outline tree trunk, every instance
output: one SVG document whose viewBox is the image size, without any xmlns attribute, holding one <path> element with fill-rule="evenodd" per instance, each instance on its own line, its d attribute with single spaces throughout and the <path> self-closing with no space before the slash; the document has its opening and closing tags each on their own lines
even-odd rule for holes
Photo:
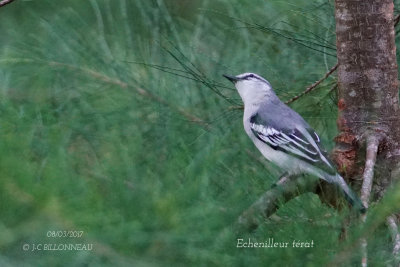
<svg viewBox="0 0 400 267">
<path fill-rule="evenodd" d="M 395 34 L 393 16 L 393 0 L 335 0 L 335 8 L 337 43 L 339 99 L 338 104 L 339 112 L 337 121 L 339 134 L 336 138 L 336 145 L 333 156 L 339 170 L 346 179 L 351 182 L 358 180 L 357 187 L 361 185 L 361 176 L 365 162 L 365 141 L 373 135 L 379 139 L 379 148 L 372 192 L 372 198 L 376 200 L 381 198 L 387 187 L 395 177 L 400 175 L 395 171 L 400 160 L 400 137 L 398 75 L 396 57 Z"/>
</svg>

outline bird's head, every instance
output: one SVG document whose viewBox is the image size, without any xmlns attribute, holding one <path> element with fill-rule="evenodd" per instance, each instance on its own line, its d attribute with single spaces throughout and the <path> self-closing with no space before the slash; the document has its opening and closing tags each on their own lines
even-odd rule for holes
<svg viewBox="0 0 400 267">
<path fill-rule="evenodd" d="M 234 84 L 240 95 L 242 99 L 245 104 L 253 101 L 263 96 L 267 96 L 273 92 L 270 84 L 267 80 L 256 74 L 252 73 L 244 73 L 236 76 L 222 75 L 229 80 Z"/>
</svg>

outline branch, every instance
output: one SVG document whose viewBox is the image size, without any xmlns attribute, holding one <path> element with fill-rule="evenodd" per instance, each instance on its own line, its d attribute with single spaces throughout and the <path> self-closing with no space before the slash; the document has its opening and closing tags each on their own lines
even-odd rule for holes
<svg viewBox="0 0 400 267">
<path fill-rule="evenodd" d="M 242 214 L 238 219 L 235 226 L 236 232 L 240 233 L 243 232 L 248 232 L 257 228 L 261 224 L 264 219 L 269 217 L 277 210 L 280 203 L 284 203 L 303 193 L 310 192 L 317 184 L 317 180 L 306 177 L 296 177 L 293 179 L 288 175 L 283 175 L 278 182 L 267 191 L 245 211 Z"/>
<path fill-rule="evenodd" d="M 244 105 L 238 105 L 236 106 L 231 106 L 227 109 L 232 110 L 243 110 L 244 109 Z"/>
<path fill-rule="evenodd" d="M 398 227 L 396 221 L 396 217 L 393 215 L 392 215 L 387 218 L 387 224 L 391 233 L 393 242 L 393 254 L 395 258 L 396 264 L 396 266 L 399 262 L 400 242 L 400 235 L 398 229 Z"/>
<path fill-rule="evenodd" d="M 166 106 L 172 110 L 180 114 L 188 120 L 195 123 L 200 125 L 203 129 L 207 130 L 211 129 L 210 125 L 205 121 L 186 110 L 170 103 L 164 99 L 153 93 L 149 90 L 136 86 L 127 83 L 91 69 L 66 63 L 54 61 L 37 60 L 26 58 L 13 58 L 11 59 L 0 59 L 0 63 L 4 62 L 7 63 L 36 63 L 47 64 L 48 66 L 64 68 L 72 70 L 79 73 L 83 73 L 88 75 L 102 82 L 118 86 L 123 89 L 133 89 L 135 92 L 144 97 L 152 100 Z"/>
<path fill-rule="evenodd" d="M 0 7 L 4 6 L 14 1 L 15 0 L 4 0 L 0 1 Z"/>
<path fill-rule="evenodd" d="M 361 190 L 361 200 L 365 207 L 368 209 L 373 177 L 377 154 L 378 150 L 379 140 L 376 136 L 372 135 L 368 137 L 367 142 L 366 160 L 365 165 L 363 176 L 363 182 Z M 365 238 L 361 238 L 361 243 L 362 257 L 361 266 L 366 267 L 367 265 L 367 239 Z M 365 212 L 361 218 L 363 223 L 365 223 L 367 214 Z"/>
<path fill-rule="evenodd" d="M 298 95 L 292 98 L 285 102 L 285 104 L 289 104 L 295 101 L 301 97 L 309 93 L 314 90 L 317 86 L 331 75 L 338 67 L 338 63 L 336 63 L 336 65 L 331 68 L 322 78 L 311 85 L 304 91 Z M 233 106 L 229 107 L 229 109 L 234 110 L 240 110 L 244 109 L 244 106 L 242 105 L 238 105 L 240 106 Z M 337 83 L 328 91 L 330 92 L 337 88 Z"/>
<path fill-rule="evenodd" d="M 400 20 L 400 14 L 398 14 L 394 19 L 394 27 L 396 27 Z"/>
<path fill-rule="evenodd" d="M 367 143 L 366 160 L 363 175 L 363 182 L 361 190 L 361 200 L 366 208 L 368 208 L 369 199 L 371 191 L 372 186 L 372 182 L 374 171 L 374 167 L 375 165 L 378 148 L 379 143 L 379 139 L 375 136 L 372 135 L 368 138 Z"/>
<path fill-rule="evenodd" d="M 331 75 L 338 67 L 338 63 L 336 63 L 322 78 L 311 85 L 304 91 L 298 95 L 285 102 L 287 104 L 291 103 L 295 101 L 301 97 L 309 93 L 314 90 L 317 86 Z"/>
<path fill-rule="evenodd" d="M 336 83 L 330 88 L 329 93 L 337 89 L 338 87 L 338 83 Z"/>
<path fill-rule="evenodd" d="M 70 64 L 59 62 L 53 61 L 49 61 L 51 62 L 47 62 L 50 66 L 54 66 L 63 67 L 77 71 L 83 72 L 88 74 L 93 77 L 106 83 L 116 85 L 124 89 L 129 88 L 133 89 L 139 94 L 143 96 L 166 106 L 180 114 L 188 120 L 195 123 L 200 125 L 206 130 L 210 130 L 210 125 L 206 122 L 196 116 L 181 108 L 177 106 L 171 104 L 164 99 L 154 94 L 148 90 L 139 87 L 133 86 L 127 83 L 117 79 L 114 79 L 103 74 L 90 69 L 72 65 Z"/>
</svg>

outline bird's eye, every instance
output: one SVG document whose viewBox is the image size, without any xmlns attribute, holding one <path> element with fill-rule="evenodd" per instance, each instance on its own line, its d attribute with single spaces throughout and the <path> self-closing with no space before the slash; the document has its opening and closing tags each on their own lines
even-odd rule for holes
<svg viewBox="0 0 400 267">
<path fill-rule="evenodd" d="M 250 74 L 246 77 L 249 78 L 253 78 L 256 77 L 252 74 Z"/>
</svg>

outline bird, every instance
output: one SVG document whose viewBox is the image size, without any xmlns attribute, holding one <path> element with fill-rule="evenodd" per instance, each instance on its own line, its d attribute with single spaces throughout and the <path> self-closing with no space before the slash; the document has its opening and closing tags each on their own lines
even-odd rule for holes
<svg viewBox="0 0 400 267">
<path fill-rule="evenodd" d="M 245 131 L 256 147 L 266 159 L 272 162 L 291 176 L 302 174 L 310 174 L 337 186 L 344 194 L 345 199 L 356 209 L 365 214 L 366 209 L 359 197 L 355 194 L 335 168 L 332 162 L 330 161 L 318 135 L 300 115 L 280 100 L 274 91 L 270 83 L 262 77 L 254 73 L 243 73 L 236 76 L 222 75 L 234 84 L 244 104 L 243 123 Z"/>
</svg>

